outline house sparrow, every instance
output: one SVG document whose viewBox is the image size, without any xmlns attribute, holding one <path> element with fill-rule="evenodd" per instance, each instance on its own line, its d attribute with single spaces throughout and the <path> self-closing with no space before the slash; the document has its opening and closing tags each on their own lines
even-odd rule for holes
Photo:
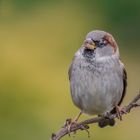
<svg viewBox="0 0 140 140">
<path fill-rule="evenodd" d="M 119 109 L 119 107 L 125 95 L 127 83 L 127 78 L 125 69 L 123 64 L 120 59 L 119 54 L 119 49 L 117 44 L 112 35 L 104 31 L 95 30 L 88 33 L 82 45 L 77 52 L 76 52 L 69 69 L 69 75 L 71 95 L 72 99 L 74 103 L 81 111 L 81 112 L 92 115 L 98 115 L 105 116 L 108 114 L 106 113 L 114 112 L 113 110 Z M 99 122 L 99 126 L 102 127 L 107 126 L 105 125 L 114 125 L 114 120 L 110 120 L 107 124 L 104 122 Z M 76 122 L 81 114 L 82 113 L 80 113 L 76 120 Z"/>
</svg>

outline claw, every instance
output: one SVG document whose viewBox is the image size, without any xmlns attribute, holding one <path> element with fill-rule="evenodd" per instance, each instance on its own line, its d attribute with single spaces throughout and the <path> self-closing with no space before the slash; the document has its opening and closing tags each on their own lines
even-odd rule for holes
<svg viewBox="0 0 140 140">
<path fill-rule="evenodd" d="M 75 121 L 71 121 L 71 122 L 67 127 L 68 133 L 70 137 L 70 135 L 72 126 L 76 126 L 77 124 L 78 123 L 74 120 Z M 75 133 L 76 133 L 76 132 L 75 131 Z"/>
<path fill-rule="evenodd" d="M 73 120 L 71 119 L 67 119 L 64 125 L 64 127 L 66 127 L 68 131 L 68 135 L 70 136 L 72 126 L 76 126 L 77 124 L 77 122 L 82 113 L 83 112 L 80 112 L 77 117 Z M 76 133 L 75 131 L 74 133 Z"/>
<path fill-rule="evenodd" d="M 116 106 L 117 118 L 120 120 L 122 120 L 122 114 L 127 114 L 127 110 L 126 112 L 125 108 L 118 106 Z"/>
<path fill-rule="evenodd" d="M 88 129 L 89 129 L 89 126 L 87 125 L 81 125 L 81 130 L 85 130 L 87 132 L 88 136 L 89 139 L 90 137 L 90 133 Z"/>
<path fill-rule="evenodd" d="M 65 128 L 66 127 L 68 131 L 68 135 L 70 136 L 70 124 L 72 123 L 72 119 L 70 118 L 66 119 L 66 123 L 65 121 L 63 128 Z"/>
</svg>

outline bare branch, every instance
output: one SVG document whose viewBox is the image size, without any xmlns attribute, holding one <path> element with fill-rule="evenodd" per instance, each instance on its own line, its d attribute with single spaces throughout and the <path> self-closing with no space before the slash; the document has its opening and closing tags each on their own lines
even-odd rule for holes
<svg viewBox="0 0 140 140">
<path fill-rule="evenodd" d="M 84 130 L 89 131 L 86 129 L 90 129 L 89 128 L 88 124 L 98 123 L 98 122 L 103 120 L 106 118 L 100 117 L 96 117 L 94 118 L 85 120 L 76 124 L 77 125 L 72 125 L 69 131 L 66 125 L 62 128 L 56 133 L 54 134 L 53 132 L 51 139 L 52 140 L 59 140 L 66 135 L 72 132 L 76 132 L 78 130 Z M 139 93 L 128 105 L 124 107 L 124 112 L 130 113 L 128 112 L 130 112 L 132 108 L 138 107 L 140 106 L 140 102 L 138 104 L 138 101 L 140 101 L 140 92 Z M 117 114 L 110 114 L 109 118 L 112 119 L 113 119 L 117 118 Z M 122 115 L 126 114 L 122 112 L 122 114 L 120 115 Z"/>
</svg>

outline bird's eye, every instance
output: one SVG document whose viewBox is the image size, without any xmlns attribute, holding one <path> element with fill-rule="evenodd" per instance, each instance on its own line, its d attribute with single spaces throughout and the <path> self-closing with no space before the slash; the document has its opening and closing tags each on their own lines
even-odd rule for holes
<svg viewBox="0 0 140 140">
<path fill-rule="evenodd" d="M 103 39 L 101 40 L 100 41 L 100 46 L 102 46 L 102 47 L 107 45 L 108 44 L 107 40 Z"/>
<path fill-rule="evenodd" d="M 92 40 L 95 44 L 96 46 L 101 48 L 107 45 L 108 43 L 108 41 L 104 39 L 100 39 L 102 40 Z"/>
<path fill-rule="evenodd" d="M 98 45 L 99 47 L 100 41 L 95 40 L 93 41 L 97 47 Z"/>
</svg>

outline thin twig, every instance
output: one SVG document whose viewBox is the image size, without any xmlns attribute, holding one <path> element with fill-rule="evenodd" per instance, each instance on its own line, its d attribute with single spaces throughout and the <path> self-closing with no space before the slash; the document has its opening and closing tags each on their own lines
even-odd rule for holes
<svg viewBox="0 0 140 140">
<path fill-rule="evenodd" d="M 77 125 L 72 125 L 69 131 L 66 125 L 62 128 L 56 133 L 53 133 L 51 139 L 52 140 L 59 140 L 66 135 L 72 132 L 76 132 L 78 130 L 86 130 L 88 132 L 89 127 L 88 124 L 98 123 L 100 121 L 104 120 L 105 118 L 100 117 L 96 117 L 94 118 L 85 120 L 76 124 Z M 140 103 L 137 102 L 140 100 L 140 91 L 139 93 L 128 105 L 124 107 L 124 113 L 123 111 L 121 115 L 124 115 L 126 111 L 127 112 L 129 113 L 130 112 L 132 108 L 139 107 L 140 107 Z M 117 118 L 117 114 L 110 114 L 109 118 L 113 119 Z"/>
</svg>

